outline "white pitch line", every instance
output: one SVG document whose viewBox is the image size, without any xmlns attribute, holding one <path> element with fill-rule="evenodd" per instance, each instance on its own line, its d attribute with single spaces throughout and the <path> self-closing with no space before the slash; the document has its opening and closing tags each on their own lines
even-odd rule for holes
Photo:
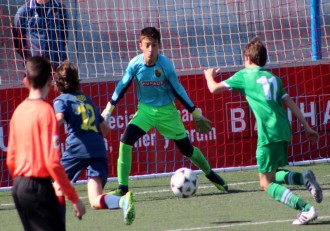
<svg viewBox="0 0 330 231">
<path fill-rule="evenodd" d="M 249 222 L 226 224 L 222 225 L 208 226 L 203 227 L 185 228 L 181 229 L 167 230 L 168 231 L 187 231 L 202 230 L 224 228 L 240 226 L 257 225 L 269 224 L 274 223 L 279 223 L 292 222 L 292 219 L 288 220 L 275 220 L 271 221 L 253 222 Z M 330 216 L 322 216 L 317 218 L 317 220 L 328 219 L 330 218 Z"/>
<path fill-rule="evenodd" d="M 0 206 L 5 206 L 3 207 L 10 206 L 14 206 L 14 204 L 12 203 L 7 203 L 5 204 L 0 204 Z"/>
</svg>

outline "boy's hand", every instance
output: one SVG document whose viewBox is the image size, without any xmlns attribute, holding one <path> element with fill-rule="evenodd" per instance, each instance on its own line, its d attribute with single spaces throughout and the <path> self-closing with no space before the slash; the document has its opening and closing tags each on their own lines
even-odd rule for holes
<svg viewBox="0 0 330 231">
<path fill-rule="evenodd" d="M 114 108 L 113 104 L 112 106 L 110 102 L 108 102 L 106 107 L 101 114 L 101 115 L 104 119 L 106 122 L 110 119 L 111 114 Z"/>
<path fill-rule="evenodd" d="M 305 133 L 308 140 L 312 142 L 313 144 L 317 142 L 318 142 L 319 138 L 319 133 L 318 135 L 317 131 L 313 130 L 312 128 L 308 127 L 309 128 L 305 129 Z"/>
<path fill-rule="evenodd" d="M 210 132 L 212 128 L 211 127 L 211 121 L 206 118 L 203 116 L 200 117 L 195 119 L 194 118 L 196 126 L 196 130 L 201 133 L 206 133 Z"/>
<path fill-rule="evenodd" d="M 219 76 L 221 72 L 220 73 L 220 68 L 209 68 L 205 70 L 204 69 L 204 74 L 206 79 L 210 78 L 213 79 L 215 77 Z"/>
<path fill-rule="evenodd" d="M 85 205 L 80 201 L 78 203 L 74 204 L 73 204 L 75 215 L 79 220 L 81 220 L 83 215 L 86 213 Z"/>
<path fill-rule="evenodd" d="M 203 133 L 207 133 L 212 130 L 211 125 L 211 121 L 204 117 L 199 110 L 195 109 L 192 113 L 196 126 L 197 133 L 198 132 Z"/>
</svg>

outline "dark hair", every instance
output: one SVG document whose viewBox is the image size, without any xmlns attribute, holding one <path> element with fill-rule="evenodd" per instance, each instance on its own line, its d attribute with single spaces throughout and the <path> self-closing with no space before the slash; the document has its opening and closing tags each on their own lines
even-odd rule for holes
<svg viewBox="0 0 330 231">
<path fill-rule="evenodd" d="M 161 42 L 161 36 L 159 30 L 158 30 L 154 27 L 146 27 L 141 30 L 140 39 L 140 43 L 144 38 L 148 37 L 146 38 L 151 38 L 158 41 L 160 44 Z"/>
<path fill-rule="evenodd" d="M 251 61 L 255 64 L 262 67 L 265 66 L 268 57 L 266 48 L 262 42 L 260 38 L 256 37 L 250 41 L 246 46 L 243 52 L 244 57 L 250 57 Z"/>
<path fill-rule="evenodd" d="M 75 92 L 79 91 L 80 84 L 79 75 L 78 69 L 76 65 L 73 64 L 68 61 L 65 61 L 57 68 L 56 73 L 54 76 L 54 80 L 58 91 L 61 92 L 66 93 Z"/>
<path fill-rule="evenodd" d="M 25 67 L 26 75 L 28 79 L 29 83 L 32 88 L 39 89 L 43 88 L 51 77 L 52 77 L 52 68 L 50 63 L 48 59 L 44 57 L 38 56 L 34 56 L 29 58 L 28 58 L 25 63 Z"/>
</svg>

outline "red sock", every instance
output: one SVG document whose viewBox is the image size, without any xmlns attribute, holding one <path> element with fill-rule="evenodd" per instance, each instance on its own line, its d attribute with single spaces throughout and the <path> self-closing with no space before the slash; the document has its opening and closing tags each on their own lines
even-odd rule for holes
<svg viewBox="0 0 330 231">
<path fill-rule="evenodd" d="M 101 194 L 100 201 L 100 208 L 103 209 L 108 209 L 108 208 L 105 202 L 105 198 L 107 194 L 103 194 L 102 196 Z"/>
</svg>

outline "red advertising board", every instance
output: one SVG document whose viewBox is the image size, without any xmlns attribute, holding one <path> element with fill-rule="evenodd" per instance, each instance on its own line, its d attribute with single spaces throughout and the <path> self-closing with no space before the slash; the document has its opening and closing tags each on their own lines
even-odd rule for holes
<svg viewBox="0 0 330 231">
<path fill-rule="evenodd" d="M 244 97 L 238 93 L 226 92 L 220 95 L 213 95 L 209 93 L 203 75 L 180 76 L 180 80 L 194 103 L 212 123 L 212 131 L 208 134 L 200 134 L 196 132 L 191 114 L 177 102 L 177 107 L 193 145 L 199 147 L 209 160 L 212 167 L 216 168 L 255 165 L 255 151 L 257 139 L 255 120 Z M 286 90 L 298 105 L 309 123 L 320 132 L 321 138 L 318 145 L 313 145 L 306 141 L 302 127 L 288 110 L 288 116 L 292 123 L 293 137 L 289 152 L 289 161 L 307 160 L 323 158 L 328 158 L 329 154 L 328 146 L 330 139 L 327 133 L 330 128 L 330 65 L 317 65 L 308 67 L 300 67 L 299 72 L 297 67 L 277 69 L 272 70 L 275 75 L 280 75 Z M 156 130 L 152 130 L 137 142 L 134 149 L 132 170 L 131 175 L 149 174 L 169 172 L 186 163 L 184 159 L 172 142 L 159 135 Z M 111 131 L 106 143 L 109 155 L 110 178 L 116 176 L 116 167 L 120 137 L 129 121 L 135 113 L 137 104 L 134 86 L 131 86 L 116 107 L 109 122 Z M 0 90 L 0 108 L 1 106 L 0 131 L 1 161 L 4 162 L 6 153 L 5 148 L 8 143 L 8 127 L 10 117 L 15 108 L 27 95 L 27 90 L 18 88 Z M 93 100 L 102 110 L 110 98 L 117 82 L 82 83 L 83 92 L 91 96 Z M 52 90 L 47 100 L 51 103 L 57 93 Z M 2 162 L 1 179 L 5 178 L 6 166 Z M 65 135 L 63 131 L 62 141 L 64 146 Z M 231 73 L 224 73 L 226 79 Z"/>
</svg>

